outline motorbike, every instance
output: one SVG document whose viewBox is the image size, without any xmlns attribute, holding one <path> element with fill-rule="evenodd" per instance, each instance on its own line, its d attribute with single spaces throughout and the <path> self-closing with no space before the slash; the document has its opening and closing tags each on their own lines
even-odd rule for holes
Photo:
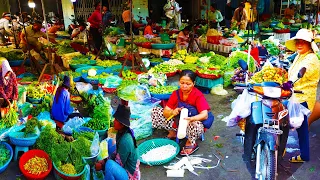
<svg viewBox="0 0 320 180">
<path fill-rule="evenodd" d="M 248 90 L 248 93 L 262 100 L 260 101 L 251 102 L 251 113 L 245 120 L 245 132 L 236 135 L 242 137 L 244 148 L 244 152 L 243 157 L 244 161 L 249 162 L 255 159 L 256 168 L 255 169 L 255 178 L 261 180 L 273 180 L 277 178 L 277 163 L 279 158 L 281 159 L 284 154 L 290 128 L 288 112 L 286 105 L 287 100 L 291 97 L 293 93 L 304 93 L 302 92 L 293 90 L 294 82 L 290 82 L 290 81 L 281 85 L 275 82 L 264 82 L 260 84 L 239 85 Z M 248 70 L 248 66 L 246 62 L 242 60 L 239 60 L 239 64 L 242 69 L 246 71 Z M 306 71 L 306 68 L 302 68 L 298 74 L 295 82 L 301 78 L 302 78 Z"/>
</svg>

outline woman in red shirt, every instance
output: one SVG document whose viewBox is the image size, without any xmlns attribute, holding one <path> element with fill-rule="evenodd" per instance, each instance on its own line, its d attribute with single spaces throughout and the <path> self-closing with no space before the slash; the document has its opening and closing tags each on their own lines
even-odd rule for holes
<svg viewBox="0 0 320 180">
<path fill-rule="evenodd" d="M 213 116 L 210 111 L 210 107 L 201 91 L 194 87 L 195 85 L 195 80 L 196 76 L 195 73 L 189 70 L 185 70 L 181 73 L 179 81 L 180 89 L 172 93 L 165 108 L 155 107 L 152 111 L 152 115 L 151 113 L 153 127 L 159 129 L 165 129 L 169 131 L 168 138 L 172 139 L 176 138 L 177 124 L 179 119 L 179 115 L 182 108 L 187 108 L 189 111 L 189 117 L 185 118 L 189 123 L 187 129 L 187 135 L 188 139 L 185 146 L 180 153 L 180 155 L 189 155 L 196 151 L 199 148 L 196 141 L 204 132 L 204 128 L 210 128 L 212 124 L 213 120 Z M 172 116 L 173 115 L 175 117 L 168 120 L 166 120 Z"/>
<path fill-rule="evenodd" d="M 100 12 L 100 6 L 101 8 L 100 2 L 97 2 L 95 5 L 95 10 L 88 19 L 88 21 L 90 24 L 90 35 L 91 35 L 94 42 L 95 47 L 95 51 L 96 53 L 99 51 L 102 44 L 102 28 L 101 30 L 102 24 L 102 15 Z"/>
<path fill-rule="evenodd" d="M 155 26 L 155 22 L 149 18 L 147 18 L 148 25 L 145 27 L 144 31 L 144 35 L 150 35 L 155 36 L 157 35 L 153 33 L 153 29 Z"/>
</svg>

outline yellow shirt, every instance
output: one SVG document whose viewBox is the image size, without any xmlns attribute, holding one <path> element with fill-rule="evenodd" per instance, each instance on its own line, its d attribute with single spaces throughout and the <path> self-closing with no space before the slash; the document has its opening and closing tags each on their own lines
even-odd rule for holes
<svg viewBox="0 0 320 180">
<path fill-rule="evenodd" d="M 305 53 L 307 54 L 298 55 L 295 59 L 289 70 L 288 75 L 290 80 L 294 82 L 297 78 L 297 76 L 299 72 L 302 67 L 306 67 L 306 72 L 304 76 L 294 84 L 294 90 L 298 90 L 303 91 L 303 94 L 297 93 L 295 95 L 300 103 L 305 102 L 307 102 L 308 106 L 308 109 L 312 111 L 316 101 L 317 87 L 319 81 L 320 75 L 320 62 L 317 56 L 313 53 Z"/>
</svg>

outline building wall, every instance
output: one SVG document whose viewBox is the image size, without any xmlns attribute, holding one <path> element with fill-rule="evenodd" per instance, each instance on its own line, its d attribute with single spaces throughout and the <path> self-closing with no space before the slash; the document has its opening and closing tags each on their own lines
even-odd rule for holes
<svg viewBox="0 0 320 180">
<path fill-rule="evenodd" d="M 9 12 L 9 1 L 7 0 L 0 0 L 1 5 L 0 8 L 0 14 L 1 16 L 3 12 Z"/>
</svg>

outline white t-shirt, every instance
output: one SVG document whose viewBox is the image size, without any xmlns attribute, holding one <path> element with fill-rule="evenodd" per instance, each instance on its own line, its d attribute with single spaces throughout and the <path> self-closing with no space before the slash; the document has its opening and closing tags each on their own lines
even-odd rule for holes
<svg viewBox="0 0 320 180">
<path fill-rule="evenodd" d="M 9 20 L 5 19 L 6 18 L 1 18 L 0 21 L 0 30 L 3 29 L 4 29 L 8 32 L 10 32 L 9 24 Z"/>
<path fill-rule="evenodd" d="M 86 41 L 87 40 L 86 31 L 84 30 L 80 32 L 80 29 L 79 28 L 75 28 L 72 33 L 72 34 L 76 34 L 79 33 L 75 38 L 74 36 L 73 40 L 81 40 L 79 39 L 84 40 Z"/>
</svg>

